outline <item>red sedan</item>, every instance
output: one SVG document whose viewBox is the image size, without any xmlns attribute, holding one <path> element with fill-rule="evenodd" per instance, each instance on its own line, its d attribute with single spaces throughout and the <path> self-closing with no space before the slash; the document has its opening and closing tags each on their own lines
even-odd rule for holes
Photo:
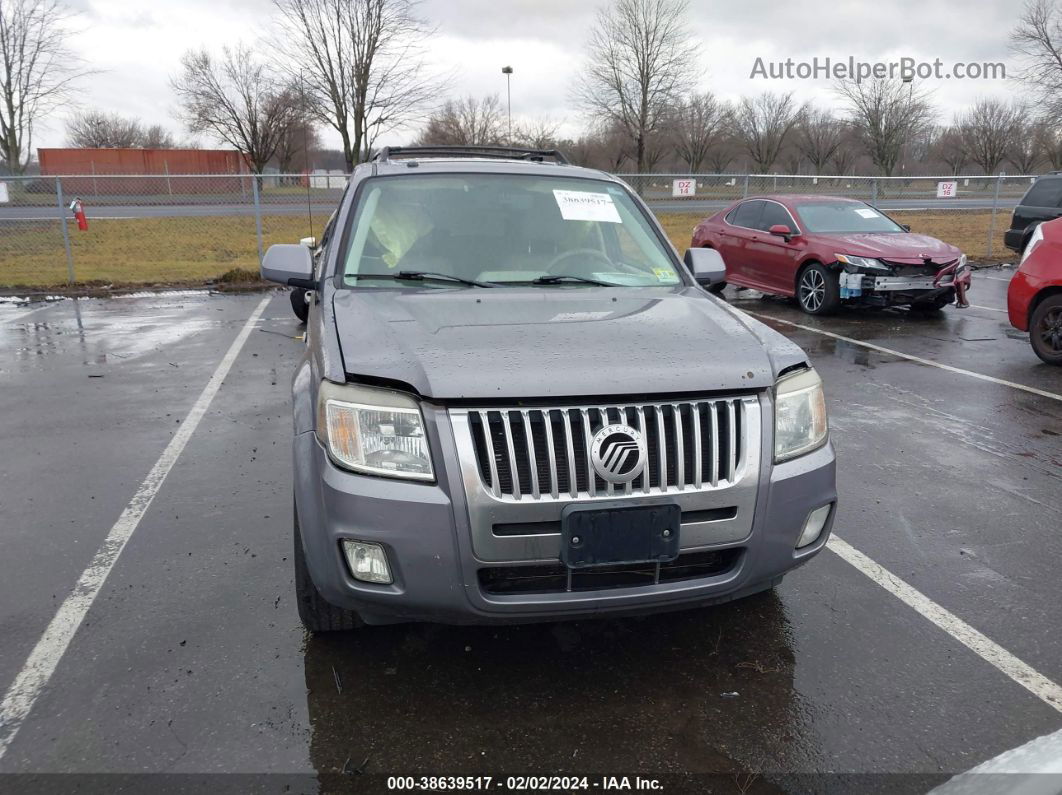
<svg viewBox="0 0 1062 795">
<path fill-rule="evenodd" d="M 1034 352 L 1047 364 L 1062 365 L 1062 218 L 1040 224 L 1034 231 L 1024 252 L 1019 269 L 1011 280 L 1008 290 L 1008 311 L 1011 324 L 1022 331 L 1028 331 Z"/>
<path fill-rule="evenodd" d="M 695 229 L 691 246 L 718 249 L 726 264 L 727 282 L 767 293 L 796 297 L 802 309 L 809 314 L 829 314 L 844 304 L 880 306 L 909 305 L 912 309 L 936 311 L 953 302 L 965 307 L 965 293 L 970 284 L 970 271 L 964 254 L 954 246 L 928 236 L 913 233 L 873 207 L 861 201 L 817 195 L 751 196 L 702 221 Z"/>
</svg>

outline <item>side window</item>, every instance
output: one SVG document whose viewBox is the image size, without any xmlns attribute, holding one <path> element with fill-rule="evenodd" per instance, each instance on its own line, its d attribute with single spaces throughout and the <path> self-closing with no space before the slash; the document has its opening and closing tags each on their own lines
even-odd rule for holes
<svg viewBox="0 0 1062 795">
<path fill-rule="evenodd" d="M 746 201 L 738 206 L 727 218 L 728 222 L 736 226 L 756 229 L 765 201 Z"/>
<path fill-rule="evenodd" d="M 1041 178 L 1031 187 L 1021 202 L 1022 205 L 1036 207 L 1057 207 L 1062 206 L 1062 178 Z"/>
<path fill-rule="evenodd" d="M 767 232 L 773 225 L 785 225 L 795 232 L 797 227 L 793 219 L 787 209 L 781 205 L 774 202 L 764 202 L 764 207 L 757 228 Z"/>
</svg>

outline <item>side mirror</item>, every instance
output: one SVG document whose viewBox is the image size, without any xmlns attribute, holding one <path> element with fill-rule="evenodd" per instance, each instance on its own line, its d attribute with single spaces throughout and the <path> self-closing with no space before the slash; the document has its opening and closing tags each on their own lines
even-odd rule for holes
<svg viewBox="0 0 1062 795">
<path fill-rule="evenodd" d="M 311 250 L 301 244 L 276 244 L 269 247 L 261 263 L 260 272 L 263 279 L 284 285 L 312 289 L 316 287 L 313 277 L 313 266 Z"/>
<path fill-rule="evenodd" d="M 792 232 L 787 224 L 774 224 L 768 230 L 771 235 L 783 237 L 787 239 L 792 236 Z"/>
<path fill-rule="evenodd" d="M 713 249 L 705 248 L 691 248 L 686 251 L 684 261 L 697 283 L 704 287 L 708 287 L 726 281 L 726 266 L 719 252 Z"/>
<path fill-rule="evenodd" d="M 299 244 L 307 248 L 312 250 L 316 249 L 317 245 L 317 240 L 315 236 L 311 236 L 300 239 Z"/>
</svg>

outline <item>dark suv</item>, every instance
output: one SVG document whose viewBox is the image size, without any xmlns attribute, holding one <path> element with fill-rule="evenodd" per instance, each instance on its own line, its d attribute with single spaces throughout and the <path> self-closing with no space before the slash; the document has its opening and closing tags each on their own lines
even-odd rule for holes
<svg viewBox="0 0 1062 795">
<path fill-rule="evenodd" d="M 1042 222 L 1062 217 L 1062 172 L 1053 172 L 1037 179 L 1015 208 L 1010 229 L 1005 232 L 1004 241 L 1007 248 L 1019 253 L 1023 252 L 1037 226 Z"/>
</svg>

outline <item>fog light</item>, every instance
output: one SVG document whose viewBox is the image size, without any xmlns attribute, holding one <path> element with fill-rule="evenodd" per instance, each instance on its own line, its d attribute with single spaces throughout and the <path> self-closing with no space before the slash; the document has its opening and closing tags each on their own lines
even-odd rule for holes
<svg viewBox="0 0 1062 795">
<path fill-rule="evenodd" d="M 831 512 L 832 504 L 827 504 L 811 512 L 806 519 L 803 530 L 796 546 L 797 549 L 804 547 L 813 543 L 820 537 Z"/>
<path fill-rule="evenodd" d="M 353 540 L 343 540 L 343 547 L 351 573 L 355 579 L 364 582 L 380 584 L 389 584 L 393 582 L 385 552 L 382 546 L 378 544 Z"/>
</svg>

